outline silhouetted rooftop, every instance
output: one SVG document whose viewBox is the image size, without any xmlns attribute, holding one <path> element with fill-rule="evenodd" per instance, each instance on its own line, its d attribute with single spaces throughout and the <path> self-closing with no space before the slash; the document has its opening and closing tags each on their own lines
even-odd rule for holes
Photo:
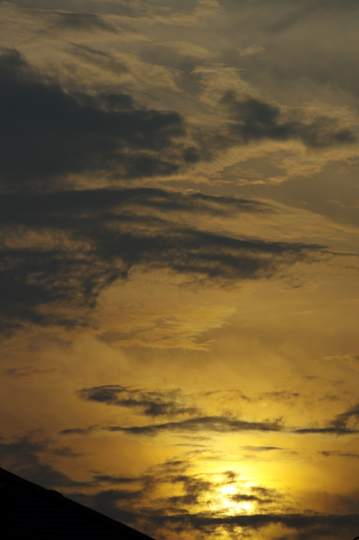
<svg viewBox="0 0 359 540">
<path fill-rule="evenodd" d="M 30 482 L 0 468 L 0 536 L 1 540 L 116 540 L 152 540 L 148 536 L 69 499 L 55 491 L 46 489 Z"/>
</svg>

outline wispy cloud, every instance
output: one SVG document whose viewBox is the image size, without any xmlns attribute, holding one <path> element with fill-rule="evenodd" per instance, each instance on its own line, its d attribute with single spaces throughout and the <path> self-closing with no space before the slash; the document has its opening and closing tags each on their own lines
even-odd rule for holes
<svg viewBox="0 0 359 540">
<path fill-rule="evenodd" d="M 55 447 L 47 440 L 37 440 L 32 436 L 24 436 L 24 437 L 11 440 L 0 439 L 0 444 L 1 466 L 7 468 L 31 481 L 39 484 L 45 487 L 54 487 L 75 488 L 87 487 L 86 483 L 76 481 L 72 479 L 67 475 L 61 472 L 51 465 L 42 459 L 45 453 L 73 458 L 81 455 L 67 446 Z"/>
<path fill-rule="evenodd" d="M 226 433 L 238 433 L 244 431 L 275 432 L 280 431 L 282 427 L 279 421 L 272 421 L 254 422 L 233 418 L 226 416 L 200 416 L 176 422 L 168 422 L 160 424 L 151 424 L 143 426 L 132 426 L 128 427 L 114 426 L 110 426 L 103 428 L 107 431 L 128 433 L 134 435 L 147 435 L 152 436 L 157 435 L 163 432 L 178 433 L 198 433 L 203 432 Z"/>
<path fill-rule="evenodd" d="M 104 386 L 81 389 L 78 393 L 81 398 L 89 401 L 93 401 L 137 410 L 146 416 L 154 417 L 161 416 L 165 416 L 169 417 L 181 415 L 195 414 L 198 410 L 194 407 L 186 406 L 184 398 L 179 390 L 144 391 L 139 389 L 117 385 Z"/>
</svg>

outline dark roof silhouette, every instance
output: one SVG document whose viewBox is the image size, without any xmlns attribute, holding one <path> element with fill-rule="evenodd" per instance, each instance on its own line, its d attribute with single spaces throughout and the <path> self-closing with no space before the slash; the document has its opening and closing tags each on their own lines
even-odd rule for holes
<svg viewBox="0 0 359 540">
<path fill-rule="evenodd" d="M 88 508 L 63 496 L 58 492 L 41 487 L 0 468 L 0 540 L 124 540 L 152 540 L 151 538 L 129 527 Z"/>
</svg>

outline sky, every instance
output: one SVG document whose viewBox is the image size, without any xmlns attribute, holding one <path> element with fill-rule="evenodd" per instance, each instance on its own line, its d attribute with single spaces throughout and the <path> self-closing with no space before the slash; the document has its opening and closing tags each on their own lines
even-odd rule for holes
<svg viewBox="0 0 359 540">
<path fill-rule="evenodd" d="M 0 0 L 0 336 L 0 466 L 31 481 L 57 491 L 160 540 L 238 539 L 273 540 L 351 539 L 359 534 L 359 250 L 359 110 L 358 1 L 344 0 Z"/>
</svg>

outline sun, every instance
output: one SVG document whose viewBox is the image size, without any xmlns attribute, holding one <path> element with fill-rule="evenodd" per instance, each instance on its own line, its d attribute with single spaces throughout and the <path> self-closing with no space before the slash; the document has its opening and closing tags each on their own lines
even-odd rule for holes
<svg viewBox="0 0 359 540">
<path fill-rule="evenodd" d="M 237 494 L 237 490 L 235 486 L 231 485 L 225 485 L 220 488 L 220 491 L 224 496 L 229 495 L 233 495 Z"/>
<path fill-rule="evenodd" d="M 254 506 L 253 502 L 244 501 L 240 503 L 239 502 L 238 507 L 244 512 L 249 513 L 253 512 L 254 508 Z"/>
<path fill-rule="evenodd" d="M 216 510 L 224 513 L 228 515 L 235 515 L 239 513 L 250 513 L 254 511 L 254 503 L 250 501 L 246 501 L 240 500 L 239 496 L 237 501 L 236 499 L 236 495 L 240 495 L 240 493 L 235 485 L 231 484 L 223 485 L 218 489 L 218 495 L 216 503 Z"/>
</svg>

